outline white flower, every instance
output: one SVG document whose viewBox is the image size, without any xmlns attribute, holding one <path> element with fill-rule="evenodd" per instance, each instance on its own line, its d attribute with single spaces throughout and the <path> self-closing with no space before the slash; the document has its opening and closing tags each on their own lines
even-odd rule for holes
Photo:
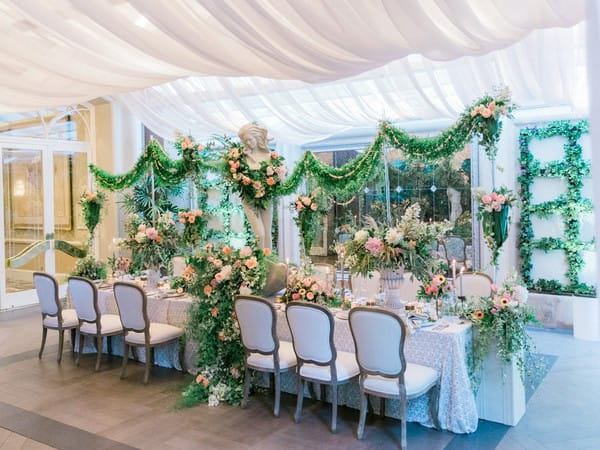
<svg viewBox="0 0 600 450">
<path fill-rule="evenodd" d="M 219 401 L 216 395 L 212 394 L 208 396 L 208 406 L 211 407 L 215 407 L 219 405 Z"/>
<path fill-rule="evenodd" d="M 385 239 L 388 244 L 393 245 L 397 245 L 403 238 L 403 234 L 400 232 L 395 228 L 391 228 L 386 232 L 385 237 Z"/>
<path fill-rule="evenodd" d="M 240 295 L 252 295 L 252 289 L 246 286 L 241 286 L 239 292 Z"/>
<path fill-rule="evenodd" d="M 232 266 L 230 265 L 227 265 L 223 266 L 220 273 L 223 275 L 223 280 L 227 280 L 230 279 L 232 272 Z"/>
<path fill-rule="evenodd" d="M 355 233 L 354 240 L 359 242 L 361 241 L 365 241 L 368 239 L 369 235 L 367 231 L 365 230 L 360 230 Z"/>
<path fill-rule="evenodd" d="M 517 285 L 514 289 L 514 293 L 513 296 L 518 302 L 522 303 L 526 303 L 528 299 L 528 291 L 526 287 L 521 285 Z"/>
<path fill-rule="evenodd" d="M 138 232 L 135 236 L 135 238 L 136 242 L 141 243 L 143 242 L 146 236 L 147 235 L 143 232 Z"/>
</svg>

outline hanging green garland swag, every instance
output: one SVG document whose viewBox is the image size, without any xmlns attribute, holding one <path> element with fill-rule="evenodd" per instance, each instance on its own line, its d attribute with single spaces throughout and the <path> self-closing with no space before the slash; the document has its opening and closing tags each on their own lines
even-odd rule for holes
<svg viewBox="0 0 600 450">
<path fill-rule="evenodd" d="M 583 179 L 591 176 L 591 163 L 582 158 L 582 148 L 577 142 L 583 134 L 588 133 L 588 124 L 586 120 L 575 124 L 566 121 L 551 122 L 546 128 L 526 128 L 521 130 L 519 139 L 521 172 L 520 176 L 522 207 L 519 237 L 522 276 L 529 289 L 544 292 L 590 296 L 595 296 L 595 287 L 579 282 L 579 275 L 584 266 L 582 252 L 595 249 L 593 242 L 582 241 L 580 237 L 580 219 L 582 214 L 590 213 L 594 210 L 591 200 L 582 197 Z M 565 285 L 556 280 L 541 279 L 534 281 L 532 275 L 532 256 L 535 249 L 547 252 L 553 250 L 563 250 L 568 266 L 565 276 L 569 282 Z M 542 163 L 534 158 L 529 148 L 530 142 L 534 139 L 547 139 L 556 136 L 565 136 L 565 160 Z M 533 205 L 531 188 L 536 177 L 563 177 L 567 185 L 566 193 L 551 201 Z M 532 217 L 547 218 L 554 215 L 562 216 L 565 228 L 564 239 L 543 237 L 535 240 L 532 222 Z"/>
</svg>

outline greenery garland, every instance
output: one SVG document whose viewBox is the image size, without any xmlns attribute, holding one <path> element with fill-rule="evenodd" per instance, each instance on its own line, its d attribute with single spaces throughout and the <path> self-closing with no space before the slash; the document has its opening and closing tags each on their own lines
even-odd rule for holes
<svg viewBox="0 0 600 450">
<path fill-rule="evenodd" d="M 530 290 L 562 294 L 572 294 L 586 296 L 595 296 L 594 286 L 579 282 L 579 275 L 584 265 L 582 252 L 594 248 L 593 242 L 585 242 L 580 239 L 580 215 L 593 212 L 593 203 L 588 199 L 582 198 L 583 179 L 591 176 L 591 163 L 583 159 L 581 146 L 577 143 L 581 136 L 589 131 L 587 120 L 576 123 L 565 121 L 552 122 L 543 128 L 525 128 L 521 130 L 519 139 L 521 174 L 518 179 L 521 185 L 522 210 L 519 237 L 522 277 Z M 541 279 L 534 282 L 531 273 L 533 268 L 532 255 L 535 249 L 544 251 L 559 250 L 564 251 L 568 267 L 565 275 L 569 283 L 564 285 L 556 280 Z M 534 158 L 529 148 L 530 142 L 534 139 L 546 139 L 557 136 L 565 136 L 565 160 L 542 163 Z M 567 185 L 566 193 L 551 201 L 538 204 L 531 204 L 532 197 L 531 188 L 536 177 L 562 177 Z M 532 219 L 534 215 L 544 219 L 554 215 L 562 216 L 565 228 L 564 239 L 556 238 L 534 238 Z"/>
<path fill-rule="evenodd" d="M 189 291 L 196 299 L 190 308 L 188 322 L 186 327 L 188 338 L 194 340 L 198 346 L 197 374 L 195 380 L 185 388 L 177 404 L 180 408 L 193 406 L 202 402 L 208 402 L 209 406 L 216 406 L 221 402 L 232 404 L 240 404 L 243 392 L 243 378 L 244 352 L 240 337 L 240 332 L 234 309 L 234 296 L 238 294 L 247 295 L 254 293 L 260 293 L 266 278 L 266 263 L 270 250 L 263 250 L 246 246 L 238 250 L 226 245 L 217 247 L 207 244 L 204 251 L 189 260 L 194 272 L 190 280 Z"/>
</svg>

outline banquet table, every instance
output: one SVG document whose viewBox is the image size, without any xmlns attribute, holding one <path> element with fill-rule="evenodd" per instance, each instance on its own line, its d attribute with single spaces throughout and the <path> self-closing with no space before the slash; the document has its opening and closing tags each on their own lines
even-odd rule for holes
<svg viewBox="0 0 600 450">
<path fill-rule="evenodd" d="M 441 377 L 438 418 L 441 428 L 457 433 L 469 433 L 476 430 L 478 423 L 477 408 L 468 373 L 465 349 L 471 345 L 472 329 L 470 323 L 461 323 L 453 317 L 439 320 L 433 327 L 416 329 L 407 338 L 405 344 L 405 356 L 407 362 L 431 367 L 437 370 Z M 428 427 L 434 427 L 428 405 L 428 394 L 407 402 L 407 421 L 416 422 Z M 334 342 L 337 350 L 355 353 L 355 348 L 348 321 L 334 317 Z M 359 382 L 351 382 L 344 385 L 339 386 L 338 397 L 339 404 L 359 409 Z M 281 340 L 291 341 L 291 334 L 283 311 L 277 311 L 277 334 Z M 296 378 L 294 373 L 284 373 L 282 377 L 281 385 L 283 391 L 296 394 Z M 386 416 L 400 418 L 399 401 L 389 399 L 386 403 Z M 379 401 L 373 401 L 373 407 L 376 411 L 379 406 Z M 318 389 L 314 395 L 318 396 Z"/>
<path fill-rule="evenodd" d="M 441 428 L 457 433 L 469 433 L 476 430 L 478 422 L 478 413 L 468 374 L 466 352 L 470 347 L 472 339 L 472 329 L 470 323 L 460 323 L 454 318 L 444 318 L 431 327 L 413 330 L 405 341 L 405 355 L 407 362 L 428 366 L 437 370 L 441 377 L 438 418 Z M 151 321 L 184 327 L 188 316 L 188 310 L 193 300 L 190 296 L 170 297 L 163 298 L 159 293 L 148 293 L 148 314 Z M 407 402 L 407 420 L 429 427 L 434 427 L 428 405 L 428 394 Z M 355 349 L 348 320 L 334 317 L 334 342 L 337 350 L 355 353 Z M 178 344 L 173 344 L 165 347 L 157 347 L 155 351 L 155 364 L 180 370 Z M 359 409 L 359 387 L 357 381 L 339 386 L 338 400 L 339 404 Z M 116 303 L 112 289 L 99 289 L 98 296 L 99 307 L 102 314 L 119 314 Z M 196 366 L 197 343 L 187 339 L 184 355 L 186 368 L 193 373 Z M 291 335 L 283 309 L 277 310 L 277 333 L 280 340 L 291 341 Z M 296 394 L 296 378 L 294 372 L 282 373 L 282 391 Z M 399 403 L 395 400 L 387 400 L 386 405 L 386 416 L 399 418 Z M 114 336 L 112 346 L 113 354 L 122 355 L 122 336 Z M 92 340 L 88 338 L 83 352 L 95 351 Z M 379 403 L 378 399 L 373 399 L 373 408 L 378 411 Z M 145 362 L 144 352 L 138 352 L 139 361 Z M 314 395 L 318 398 L 319 390 L 313 393 L 307 391 L 305 395 Z M 104 352 L 108 348 L 104 342 Z"/>
</svg>

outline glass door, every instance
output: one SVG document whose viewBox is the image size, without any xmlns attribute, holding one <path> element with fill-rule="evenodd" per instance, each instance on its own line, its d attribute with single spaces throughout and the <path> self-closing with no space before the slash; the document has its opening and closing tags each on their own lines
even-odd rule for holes
<svg viewBox="0 0 600 450">
<path fill-rule="evenodd" d="M 34 271 L 46 271 L 45 251 L 49 248 L 45 245 L 44 226 L 44 209 L 43 154 L 42 150 L 14 149 L 2 149 L 2 169 L 4 253 L 5 268 L 2 282 L 7 299 L 11 297 L 15 306 L 29 296 L 28 292 L 33 289 L 32 275 Z M 3 302 L 2 307 L 6 307 L 11 305 Z"/>
</svg>

